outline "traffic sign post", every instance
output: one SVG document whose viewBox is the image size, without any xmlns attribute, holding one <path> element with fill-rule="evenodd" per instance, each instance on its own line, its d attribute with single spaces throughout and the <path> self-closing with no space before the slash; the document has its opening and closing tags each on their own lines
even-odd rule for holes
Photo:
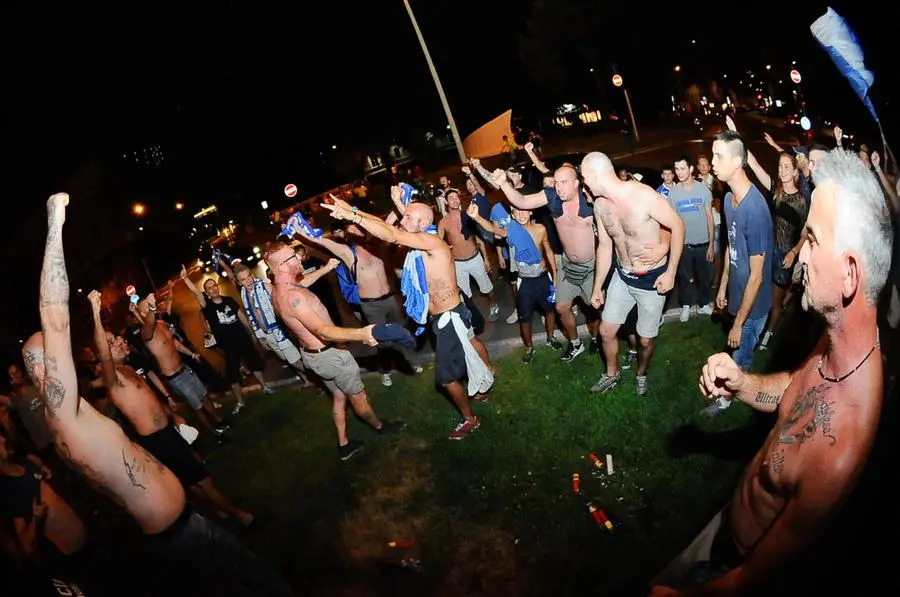
<svg viewBox="0 0 900 597">
<path fill-rule="evenodd" d="M 790 77 L 792 81 L 796 84 L 800 84 L 802 79 L 801 75 L 798 70 L 794 69 L 790 71 Z"/>
<path fill-rule="evenodd" d="M 621 76 L 622 75 L 616 74 L 612 77 L 612 82 L 614 86 L 619 87 L 623 86 L 623 80 Z"/>
<path fill-rule="evenodd" d="M 622 76 L 618 74 L 613 74 L 612 81 L 613 85 L 617 87 L 622 87 L 629 115 L 635 142 L 640 142 L 637 124 L 635 120 L 629 95 L 626 88 L 624 88 L 624 84 Z"/>
<path fill-rule="evenodd" d="M 284 194 L 289 198 L 293 198 L 297 193 L 297 189 L 296 185 L 292 184 L 287 184 L 284 189 Z"/>
</svg>

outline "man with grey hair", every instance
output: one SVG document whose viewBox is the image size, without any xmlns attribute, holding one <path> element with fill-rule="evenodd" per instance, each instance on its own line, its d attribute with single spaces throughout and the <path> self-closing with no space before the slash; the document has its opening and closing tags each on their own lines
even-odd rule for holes
<svg viewBox="0 0 900 597">
<path fill-rule="evenodd" d="M 702 369 L 698 385 L 706 398 L 725 395 L 739 400 L 760 411 L 777 413 L 777 421 L 759 452 L 747 468 L 731 502 L 708 524 L 691 545 L 656 578 L 651 595 L 749 594 L 774 577 L 777 568 L 807 548 L 821 534 L 851 493 L 869 457 L 880 419 L 883 391 L 883 369 L 877 324 L 877 300 L 888 276 L 894 234 L 881 187 L 863 163 L 853 154 L 836 149 L 820 159 L 814 174 L 815 190 L 806 226 L 807 236 L 798 258 L 803 270 L 803 307 L 822 317 L 826 330 L 815 348 L 797 370 L 764 375 L 746 374 L 725 352 L 711 356 Z M 696 587 L 699 574 L 710 581 Z M 680 592 L 671 586 L 692 587 Z"/>
</svg>

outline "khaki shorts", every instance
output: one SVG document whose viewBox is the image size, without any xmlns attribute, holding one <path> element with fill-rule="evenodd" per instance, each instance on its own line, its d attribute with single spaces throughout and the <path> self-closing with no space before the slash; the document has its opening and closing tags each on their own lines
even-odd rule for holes
<svg viewBox="0 0 900 597">
<path fill-rule="evenodd" d="M 365 388 L 360 376 L 360 368 L 349 351 L 333 348 L 329 348 L 320 353 L 313 353 L 302 351 L 302 361 L 306 368 L 314 373 L 322 379 L 329 391 L 333 394 L 339 391 L 348 396 L 352 396 L 363 392 Z"/>
<path fill-rule="evenodd" d="M 644 290 L 625 284 L 617 269 L 613 275 L 606 293 L 602 314 L 602 322 L 621 325 L 625 322 L 631 310 L 636 304 L 638 317 L 636 327 L 637 335 L 644 338 L 654 338 L 658 335 L 658 331 L 667 295 L 661 295 L 655 290 Z"/>
<path fill-rule="evenodd" d="M 293 344 L 289 338 L 285 337 L 282 341 L 278 341 L 274 333 L 266 333 L 261 330 L 257 330 L 256 334 L 259 341 L 276 355 L 280 359 L 290 364 L 294 364 L 301 360 L 300 350 Z"/>
</svg>

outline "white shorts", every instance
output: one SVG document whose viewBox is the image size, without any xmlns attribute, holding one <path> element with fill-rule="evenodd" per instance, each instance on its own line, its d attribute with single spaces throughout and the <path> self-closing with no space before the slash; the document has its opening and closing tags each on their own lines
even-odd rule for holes
<svg viewBox="0 0 900 597">
<path fill-rule="evenodd" d="M 625 284 L 617 269 L 613 274 L 606 294 L 602 312 L 602 322 L 621 325 L 625 322 L 630 311 L 637 303 L 637 318 L 636 331 L 639 336 L 645 338 L 654 338 L 658 335 L 658 331 L 667 296 L 660 294 L 655 290 L 644 290 Z"/>
<path fill-rule="evenodd" d="M 289 338 L 285 337 L 282 341 L 278 342 L 274 333 L 267 333 L 261 330 L 257 330 L 256 335 L 260 342 L 273 352 L 279 358 L 289 364 L 294 364 L 301 360 L 301 356 L 299 351 Z"/>
<path fill-rule="evenodd" d="M 472 298 L 472 293 L 470 281 L 470 277 L 475 279 L 481 293 L 485 294 L 493 290 L 493 285 L 486 271 L 484 261 L 479 250 L 474 256 L 467 260 L 455 260 L 455 265 L 458 287 L 468 298 Z"/>
</svg>

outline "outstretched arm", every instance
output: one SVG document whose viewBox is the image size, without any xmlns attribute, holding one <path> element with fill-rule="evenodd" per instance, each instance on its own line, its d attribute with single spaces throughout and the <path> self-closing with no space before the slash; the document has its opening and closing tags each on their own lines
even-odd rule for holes
<svg viewBox="0 0 900 597">
<path fill-rule="evenodd" d="M 119 384 L 119 381 L 113 361 L 109 344 L 100 316 L 101 304 L 101 297 L 99 291 L 93 290 L 88 297 L 91 304 L 94 327 L 94 338 L 97 349 L 97 355 L 101 363 L 102 373 L 102 377 L 104 384 L 107 388 L 112 388 Z"/>
<path fill-rule="evenodd" d="M 298 284 L 304 288 L 309 288 L 321 278 L 335 270 L 340 263 L 339 259 L 332 258 L 323 266 L 308 275 L 303 275 Z"/>
<path fill-rule="evenodd" d="M 201 308 L 201 309 L 206 307 L 206 301 L 205 296 L 193 283 L 190 279 L 184 266 L 182 266 L 181 277 L 184 281 L 187 287 L 195 296 Z"/>
<path fill-rule="evenodd" d="M 59 192 L 48 199 L 48 231 L 40 280 L 40 315 L 43 334 L 45 374 L 42 393 L 46 410 L 52 417 L 73 416 L 78 414 L 79 400 L 77 378 L 72 352 L 69 303 L 69 284 L 63 251 L 62 232 L 69 195 Z"/>
<path fill-rule="evenodd" d="M 329 210 L 334 218 L 347 220 L 356 224 L 383 241 L 406 246 L 417 250 L 432 251 L 438 249 L 443 242 L 437 236 L 423 233 L 412 233 L 392 227 L 377 217 L 355 210 L 341 200 L 333 205 L 322 204 L 323 208 Z"/>
</svg>

